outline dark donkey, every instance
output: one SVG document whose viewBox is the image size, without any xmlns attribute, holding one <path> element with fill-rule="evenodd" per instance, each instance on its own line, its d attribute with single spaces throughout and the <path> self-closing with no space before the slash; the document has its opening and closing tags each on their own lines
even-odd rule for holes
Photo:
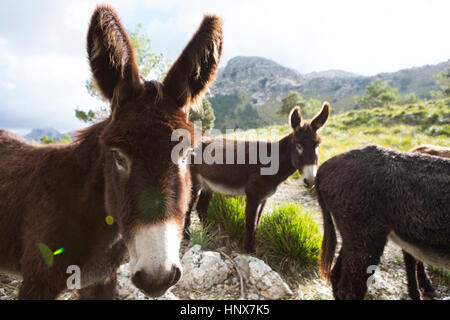
<svg viewBox="0 0 450 320">
<path fill-rule="evenodd" d="M 408 292 L 411 299 L 418 300 L 422 298 L 422 295 L 432 298 L 438 296 L 425 271 L 424 264 L 420 261 L 418 261 L 411 255 L 404 250 L 403 253 L 408 283 Z M 410 150 L 410 152 L 416 152 L 441 157 L 450 158 L 450 148 L 431 145 L 421 145 L 423 146 L 418 146 Z"/>
<path fill-rule="evenodd" d="M 193 192 L 192 199 L 187 216 L 186 229 L 190 223 L 190 214 L 199 190 L 202 190 L 197 205 L 197 210 L 202 221 L 206 221 L 207 209 L 213 192 L 229 195 L 246 195 L 246 233 L 244 243 L 244 249 L 249 252 L 255 252 L 255 234 L 267 198 L 274 194 L 279 184 L 285 180 L 298 169 L 303 175 L 305 184 L 310 187 L 314 185 L 314 180 L 318 163 L 318 148 L 321 141 L 317 131 L 325 125 L 330 113 L 330 103 L 325 102 L 321 110 L 310 123 L 303 123 L 300 107 L 294 107 L 289 116 L 289 122 L 293 132 L 276 142 L 257 141 L 258 148 L 264 147 L 272 153 L 278 150 L 279 154 L 278 170 L 272 174 L 262 174 L 261 169 L 269 165 L 263 164 L 260 157 L 256 159 L 256 155 L 257 149 L 250 147 L 251 142 L 247 141 L 219 139 L 203 144 L 203 150 L 211 147 L 223 155 L 223 164 L 213 163 L 191 164 L 190 168 L 193 181 Z M 227 164 L 225 160 L 227 144 L 233 149 L 233 160 L 231 164 Z M 242 163 L 238 159 L 240 154 L 245 152 Z M 278 149 L 274 148 L 274 144 L 278 144 Z M 255 160 L 253 165 L 251 160 L 252 156 Z"/>
<path fill-rule="evenodd" d="M 332 158 L 323 163 L 316 176 L 316 190 L 324 221 L 324 234 L 321 257 L 321 269 L 323 276 L 331 281 L 335 299 L 363 299 L 367 289 L 368 267 L 378 264 L 388 237 L 418 260 L 449 269 L 450 265 L 450 212 L 449 208 L 450 198 L 449 188 L 450 184 L 450 159 L 414 153 L 402 152 L 377 146 L 372 145 L 355 149 Z M 341 234 L 342 246 L 338 257 L 330 275 L 330 271 L 336 246 L 336 235 L 334 224 Z"/>
<path fill-rule="evenodd" d="M 222 50 L 222 26 L 220 18 L 206 15 L 200 27 L 169 71 L 163 83 L 143 81 L 139 74 L 130 41 L 113 9 L 108 6 L 98 6 L 92 17 L 87 38 L 87 51 L 94 78 L 98 88 L 111 105 L 111 117 L 85 130 L 76 142 L 68 145 L 33 146 L 2 130 L 0 135 L 0 269 L 22 275 L 23 283 L 18 297 L 22 299 L 53 299 L 66 287 L 68 266 L 79 267 L 81 279 L 81 298 L 113 298 L 116 281 L 116 271 L 128 249 L 133 283 L 147 294 L 153 296 L 161 295 L 180 278 L 179 249 L 186 211 L 190 200 L 191 181 L 189 172 L 183 162 L 171 162 L 171 150 L 175 143 L 170 140 L 174 129 L 183 128 L 193 134 L 193 126 L 187 122 L 186 109 L 206 88 L 215 76 Z"/>
</svg>

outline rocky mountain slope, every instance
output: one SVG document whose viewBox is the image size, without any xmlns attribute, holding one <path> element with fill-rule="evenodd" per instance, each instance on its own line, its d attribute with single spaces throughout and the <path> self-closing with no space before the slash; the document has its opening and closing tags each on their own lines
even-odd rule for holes
<svg viewBox="0 0 450 320">
<path fill-rule="evenodd" d="M 279 107 L 282 99 L 291 91 L 298 91 L 307 99 L 312 98 L 323 101 L 327 100 L 331 102 L 335 112 L 353 109 L 355 105 L 354 100 L 354 95 L 363 95 L 367 85 L 376 80 L 381 79 L 399 90 L 400 95 L 413 92 L 420 97 L 426 98 L 431 90 L 438 90 L 439 86 L 434 82 L 433 75 L 445 69 L 450 67 L 450 60 L 436 65 L 429 65 L 402 70 L 392 73 L 382 73 L 368 77 L 340 70 L 330 70 L 305 74 L 283 66 L 271 60 L 260 57 L 247 57 L 240 56 L 230 59 L 225 68 L 221 69 L 215 82 L 210 89 L 210 99 L 220 97 L 221 101 L 237 93 L 242 101 L 238 105 L 243 106 L 249 103 L 258 110 L 259 115 L 269 124 L 285 120 L 276 115 L 276 111 Z M 215 104 L 213 99 L 212 104 L 216 110 Z"/>
<path fill-rule="evenodd" d="M 53 128 L 42 128 L 44 129 L 38 128 L 36 128 L 31 130 L 31 132 L 26 135 L 25 134 L 25 138 L 32 141 L 39 142 L 42 137 L 46 136 L 51 139 L 54 138 L 56 142 L 57 141 L 61 138 L 65 137 L 64 136 L 64 135 L 60 133 L 60 132 Z"/>
</svg>

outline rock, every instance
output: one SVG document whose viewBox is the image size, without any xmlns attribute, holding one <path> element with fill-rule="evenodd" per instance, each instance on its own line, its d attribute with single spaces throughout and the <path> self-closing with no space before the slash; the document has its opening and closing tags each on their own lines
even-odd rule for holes
<svg viewBox="0 0 450 320">
<path fill-rule="evenodd" d="M 232 271 L 231 263 L 223 260 L 220 253 L 211 251 L 202 251 L 200 245 L 195 245 L 185 253 L 181 261 L 183 269 L 183 274 L 178 284 L 179 287 L 186 289 L 192 289 L 201 291 L 205 291 L 218 284 L 222 284 L 228 277 Z"/>
<path fill-rule="evenodd" d="M 265 262 L 257 258 L 251 256 L 238 254 L 234 259 L 238 267 L 241 271 L 249 287 L 249 292 L 248 296 L 254 298 L 258 295 L 265 299 L 283 299 L 291 297 L 293 293 L 289 287 L 280 276 L 277 272 L 273 271 Z"/>
</svg>

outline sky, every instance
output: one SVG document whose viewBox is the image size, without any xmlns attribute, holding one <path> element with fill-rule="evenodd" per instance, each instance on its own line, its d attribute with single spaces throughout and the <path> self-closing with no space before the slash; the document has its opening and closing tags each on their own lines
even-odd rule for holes
<svg viewBox="0 0 450 320">
<path fill-rule="evenodd" d="M 152 50 L 156 53 L 162 53 L 171 60 L 175 60 L 201 22 L 204 13 L 214 13 L 222 17 L 224 22 L 224 49 L 220 67 L 225 67 L 227 61 L 235 56 L 262 56 L 303 73 L 333 69 L 339 69 L 363 75 L 374 75 L 381 72 L 394 72 L 401 69 L 446 61 L 450 58 L 450 18 L 450 1 L 446 0 L 364 0 L 319 0 L 309 1 L 259 0 L 255 1 L 241 0 L 109 0 L 110 4 L 116 8 L 125 28 L 134 29 L 140 22 L 151 41 Z M 106 1 L 84 0 L 0 0 L 0 127 L 24 134 L 32 128 L 52 127 L 62 132 L 83 128 L 85 124 L 75 118 L 74 108 L 86 110 L 97 107 L 100 103 L 88 95 L 84 86 L 90 75 L 86 54 L 86 34 L 90 17 L 96 5 Z"/>
</svg>

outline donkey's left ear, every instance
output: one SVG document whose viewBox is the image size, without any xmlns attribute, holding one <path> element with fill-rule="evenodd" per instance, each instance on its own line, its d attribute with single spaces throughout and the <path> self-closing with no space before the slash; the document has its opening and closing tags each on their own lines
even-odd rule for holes
<svg viewBox="0 0 450 320">
<path fill-rule="evenodd" d="M 311 126 L 315 132 L 316 131 L 317 131 L 323 127 L 327 121 L 329 117 L 330 113 L 330 107 L 331 109 L 329 102 L 324 102 L 324 103 L 320 112 L 315 116 L 311 122 Z"/>
<path fill-rule="evenodd" d="M 302 126 L 303 124 L 302 115 L 301 110 L 299 106 L 295 106 L 291 111 L 289 115 L 289 123 L 292 129 L 294 130 Z"/>
<path fill-rule="evenodd" d="M 168 72 L 163 83 L 165 88 L 166 93 L 174 98 L 178 109 L 195 102 L 208 87 L 215 78 L 222 52 L 223 37 L 222 28 L 222 22 L 220 18 L 214 15 L 205 15 L 205 16 L 199 28 L 174 64 Z"/>
<path fill-rule="evenodd" d="M 99 5 L 92 15 L 87 38 L 87 48 L 88 56 L 94 80 L 103 97 L 111 101 L 112 108 L 128 98 L 135 90 L 143 88 L 140 78 L 139 73 L 130 39 L 121 24 L 118 16 L 114 9 L 107 5 Z"/>
</svg>

